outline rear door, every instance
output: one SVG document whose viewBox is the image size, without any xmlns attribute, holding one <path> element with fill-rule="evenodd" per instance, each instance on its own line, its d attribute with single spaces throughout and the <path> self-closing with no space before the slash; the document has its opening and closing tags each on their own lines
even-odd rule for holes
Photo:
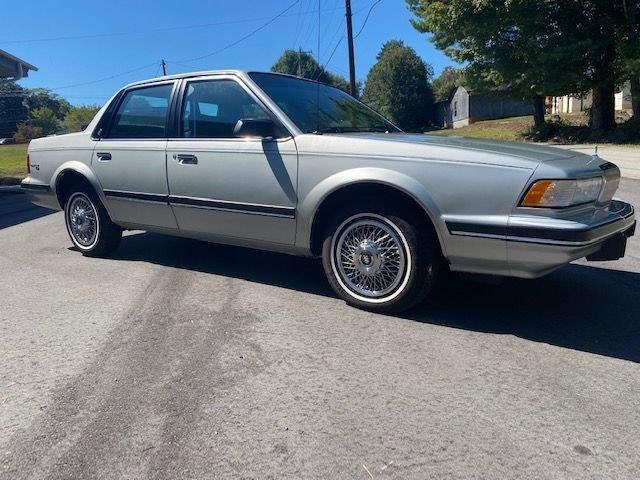
<svg viewBox="0 0 640 480">
<path fill-rule="evenodd" d="M 246 118 L 275 120 L 265 106 L 233 75 L 186 79 L 182 87 L 182 101 L 177 103 L 178 125 L 178 138 L 170 138 L 167 147 L 168 178 L 171 204 L 181 230 L 211 237 L 228 237 L 291 245 L 295 238 L 295 223 L 297 175 L 297 151 L 293 138 L 283 130 L 282 139 L 236 138 L 233 132 L 238 120 Z"/>
<path fill-rule="evenodd" d="M 147 86 L 135 87 L 125 92 L 120 96 L 109 125 L 95 147 L 92 160 L 92 167 L 103 189 L 109 209 L 114 221 L 125 224 L 173 229 L 178 227 L 168 202 L 168 193 L 166 166 L 166 154 L 168 119 L 174 90 L 176 86 L 176 82 L 163 82 Z"/>
</svg>

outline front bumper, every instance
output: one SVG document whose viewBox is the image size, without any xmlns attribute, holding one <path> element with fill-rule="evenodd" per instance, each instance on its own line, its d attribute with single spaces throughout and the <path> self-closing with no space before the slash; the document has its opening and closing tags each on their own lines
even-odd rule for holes
<svg viewBox="0 0 640 480">
<path fill-rule="evenodd" d="M 513 276 L 532 278 L 540 277 L 574 260 L 585 257 L 591 261 L 617 260 L 625 255 L 627 239 L 634 235 L 636 224 L 634 206 L 614 199 L 606 211 L 586 218 L 568 219 L 546 219 L 541 217 L 536 221 L 532 221 L 530 217 L 512 217 L 506 238 L 510 271 Z"/>
</svg>

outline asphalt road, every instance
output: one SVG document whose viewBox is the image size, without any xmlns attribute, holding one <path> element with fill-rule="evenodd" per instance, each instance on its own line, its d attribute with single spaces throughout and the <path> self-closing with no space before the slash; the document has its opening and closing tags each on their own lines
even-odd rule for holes
<svg viewBox="0 0 640 480">
<path fill-rule="evenodd" d="M 404 317 L 375 315 L 349 308 L 332 294 L 316 261 L 141 233 L 128 234 L 112 259 L 87 259 L 71 249 L 60 214 L 26 206 L 21 195 L 0 192 L 0 477 L 10 479 L 141 479 L 270 478 L 379 479 L 640 478 L 640 240 L 632 239 L 625 260 L 600 264 L 579 262 L 538 281 L 475 282 L 468 279 L 455 279 L 434 303 Z M 640 181 L 625 180 L 619 197 L 640 205 Z"/>
</svg>

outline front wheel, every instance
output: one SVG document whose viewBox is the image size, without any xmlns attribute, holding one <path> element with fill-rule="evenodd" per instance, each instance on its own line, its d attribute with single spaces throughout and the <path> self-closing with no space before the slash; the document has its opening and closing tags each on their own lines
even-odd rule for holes
<svg viewBox="0 0 640 480">
<path fill-rule="evenodd" d="M 107 255 L 116 249 L 121 239 L 122 230 L 111 221 L 105 208 L 92 192 L 81 190 L 71 194 L 65 206 L 65 221 L 68 233 L 74 245 L 83 255 L 96 257 Z"/>
<path fill-rule="evenodd" d="M 326 275 L 335 292 L 349 304 L 367 310 L 379 312 L 399 312 L 409 309 L 424 300 L 435 284 L 440 264 L 436 240 L 431 232 L 417 215 L 408 215 L 399 208 L 376 207 L 362 210 L 355 207 L 348 212 L 344 212 L 328 230 L 323 245 L 323 263 Z"/>
</svg>

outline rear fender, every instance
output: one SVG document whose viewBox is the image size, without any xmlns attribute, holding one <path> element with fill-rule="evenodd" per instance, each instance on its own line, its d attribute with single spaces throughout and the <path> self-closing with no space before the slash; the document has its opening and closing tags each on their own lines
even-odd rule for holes
<svg viewBox="0 0 640 480">
<path fill-rule="evenodd" d="M 89 183 L 93 188 L 110 216 L 109 206 L 98 179 L 92 170 L 84 163 L 77 161 L 70 161 L 62 164 L 55 170 L 50 183 L 52 191 L 57 200 L 58 196 L 57 192 L 59 179 L 66 173 L 71 171 L 82 175 Z"/>
</svg>

